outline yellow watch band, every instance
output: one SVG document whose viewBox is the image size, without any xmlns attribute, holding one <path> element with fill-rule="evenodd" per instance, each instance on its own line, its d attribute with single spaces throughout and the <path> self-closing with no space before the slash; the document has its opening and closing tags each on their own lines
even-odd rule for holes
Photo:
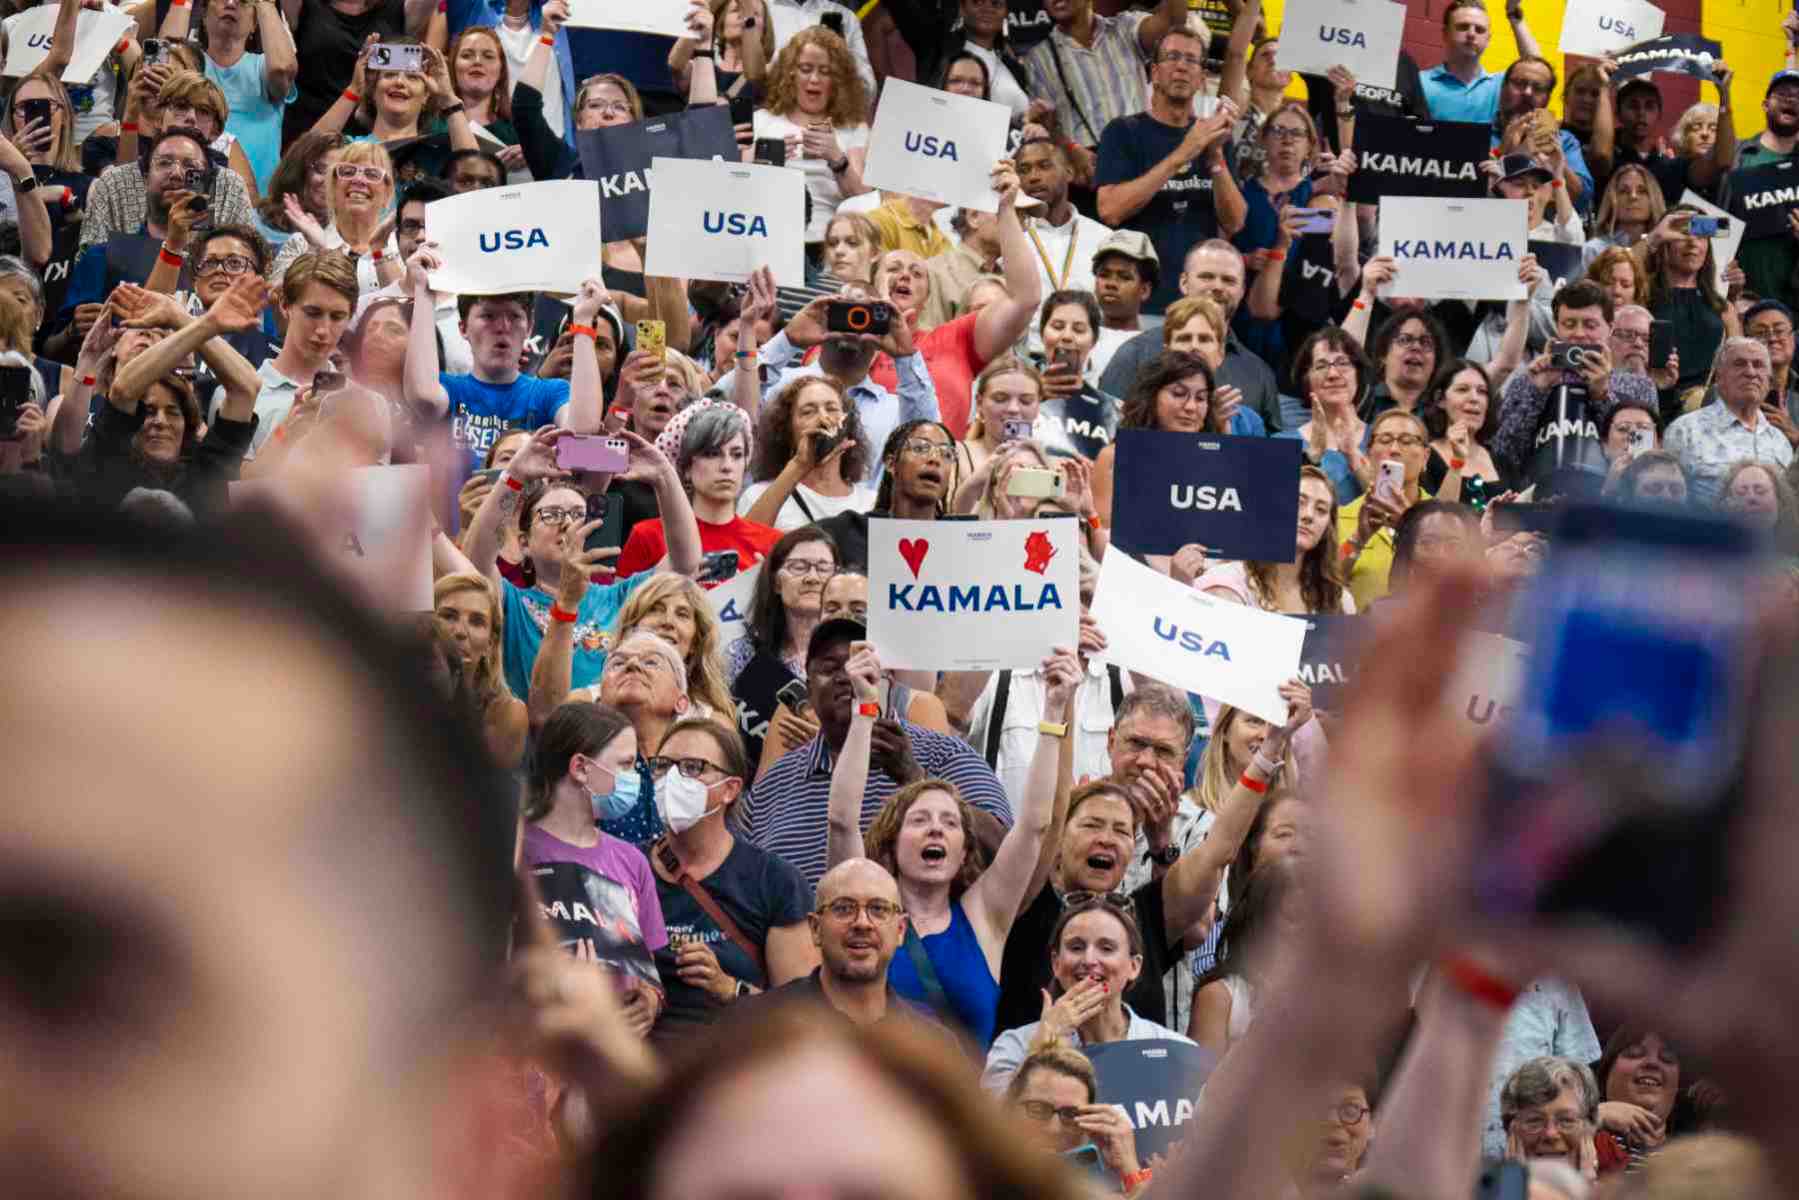
<svg viewBox="0 0 1799 1200">
<path fill-rule="evenodd" d="M 1037 728 L 1039 733 L 1061 738 L 1067 736 L 1068 728 L 1067 723 L 1057 723 L 1044 720 L 1039 722 Z"/>
</svg>

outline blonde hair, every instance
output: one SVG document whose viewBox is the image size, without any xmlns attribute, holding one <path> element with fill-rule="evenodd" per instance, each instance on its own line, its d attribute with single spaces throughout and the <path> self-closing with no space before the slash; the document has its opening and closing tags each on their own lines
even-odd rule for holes
<svg viewBox="0 0 1799 1200">
<path fill-rule="evenodd" d="M 1228 763 L 1227 735 L 1237 719 L 1247 714 L 1234 706 L 1226 704 L 1220 707 L 1201 760 L 1194 790 L 1194 798 L 1201 808 L 1214 814 L 1219 814 L 1226 799 L 1249 764 L 1245 763 L 1234 767 Z M 1292 747 L 1289 743 L 1282 765 L 1282 777 L 1289 781 L 1296 777 Z M 1271 808 L 1273 800 L 1271 796 L 1266 804 Z"/>
<path fill-rule="evenodd" d="M 975 379 L 972 386 L 973 406 L 973 415 L 964 441 L 976 443 L 985 437 L 984 421 L 980 414 L 980 400 L 993 379 L 1006 374 L 1018 374 L 1029 378 L 1037 390 L 1040 403 L 1043 395 L 1042 378 L 1041 373 L 1027 362 L 1008 353 L 990 362 Z"/>
<path fill-rule="evenodd" d="M 470 689 L 484 708 L 500 697 L 504 679 L 501 659 L 504 636 L 504 614 L 498 591 L 490 580 L 478 574 L 462 572 L 440 576 L 433 585 L 433 603 L 434 609 L 450 596 L 468 592 L 478 592 L 487 602 L 490 621 L 490 640 L 487 652 L 475 662 Z"/>
<path fill-rule="evenodd" d="M 726 680 L 720 652 L 720 625 L 702 589 L 690 578 L 669 571 L 656 574 L 635 590 L 619 610 L 614 629 L 614 645 L 618 645 L 645 620 L 656 603 L 678 596 L 686 601 L 694 613 L 695 633 L 688 661 L 683 664 L 687 682 L 686 691 L 691 701 L 704 706 L 711 714 L 728 723 L 735 723 L 736 707 Z"/>
<path fill-rule="evenodd" d="M 1175 301 L 1166 310 L 1162 327 L 1164 348 L 1171 348 L 1173 336 L 1196 316 L 1203 317 L 1212 328 L 1222 346 L 1227 336 L 1227 324 L 1222 309 L 1210 298 L 1202 296 L 1191 296 Z"/>
<path fill-rule="evenodd" d="M 199 73 L 184 70 L 173 73 L 158 92 L 155 103 L 159 111 L 175 103 L 186 103 L 197 109 L 209 109 L 217 121 L 219 129 L 222 133 L 230 111 L 224 94 L 219 86 Z"/>
<path fill-rule="evenodd" d="M 768 90 L 765 107 L 773 115 L 788 116 L 799 111 L 797 78 L 798 58 L 807 47 L 816 47 L 824 51 L 830 60 L 832 87 L 827 115 L 833 125 L 840 128 L 858 126 L 866 122 L 869 106 L 868 91 L 844 39 L 824 26 L 811 26 L 799 32 L 783 46 L 768 70 Z"/>
<path fill-rule="evenodd" d="M 335 205 L 337 186 L 334 167 L 346 164 L 378 166 L 385 172 L 386 199 L 380 207 L 384 208 L 393 199 L 395 183 L 395 168 L 391 157 L 386 149 L 378 142 L 351 142 L 343 147 L 336 162 L 331 169 L 332 173 L 325 188 L 327 213 L 334 225 L 336 220 Z"/>
<path fill-rule="evenodd" d="M 732 0 L 709 0 L 709 6 L 714 19 L 714 48 L 719 51 L 725 47 L 724 27 L 725 23 L 725 11 Z M 772 21 L 764 19 L 760 24 L 760 30 L 764 62 L 772 61 L 776 53 Z"/>
<path fill-rule="evenodd" d="M 630 80 L 616 73 L 604 73 L 587 77 L 578 84 L 570 109 L 578 116 L 590 88 L 604 82 L 618 88 L 624 95 L 634 122 L 643 120 L 644 112 L 641 97 Z"/>
<path fill-rule="evenodd" d="M 16 134 L 20 124 L 17 95 L 26 83 L 35 82 L 44 86 L 49 93 L 48 99 L 62 112 L 60 133 L 50 153 L 50 165 L 62 172 L 81 172 L 82 164 L 79 149 L 73 135 L 74 117 L 72 102 L 66 87 L 59 77 L 41 66 L 16 81 L 9 95 L 9 107 L 11 118 L 9 134 Z"/>
</svg>

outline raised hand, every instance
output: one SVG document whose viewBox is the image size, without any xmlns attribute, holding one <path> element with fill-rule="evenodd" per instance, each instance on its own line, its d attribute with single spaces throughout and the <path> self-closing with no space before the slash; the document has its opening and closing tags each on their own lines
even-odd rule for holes
<svg viewBox="0 0 1799 1200">
<path fill-rule="evenodd" d="M 253 271 L 235 279 L 210 307 L 209 314 L 224 332 L 242 332 L 259 326 L 269 298 L 269 288 L 265 278 Z"/>
</svg>

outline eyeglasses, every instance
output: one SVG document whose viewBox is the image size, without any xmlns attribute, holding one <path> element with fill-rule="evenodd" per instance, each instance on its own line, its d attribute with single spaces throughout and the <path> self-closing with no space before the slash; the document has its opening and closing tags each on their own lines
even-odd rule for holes
<svg viewBox="0 0 1799 1200">
<path fill-rule="evenodd" d="M 869 921 L 876 924 L 885 924 L 903 915 L 903 910 L 898 904 L 879 898 L 866 901 L 859 901 L 848 897 L 836 899 L 819 907 L 816 911 L 819 916 L 828 916 L 837 923 L 846 924 L 854 922 L 865 911 Z"/>
<path fill-rule="evenodd" d="M 681 775 L 690 780 L 702 780 L 708 771 L 713 771 L 723 775 L 729 774 L 724 768 L 698 757 L 688 757 L 677 759 L 658 756 L 648 760 L 647 766 L 653 778 L 660 779 L 667 775 L 671 769 L 678 770 Z"/>
<path fill-rule="evenodd" d="M 1646 346 L 1650 343 L 1650 333 L 1642 331 L 1614 329 L 1612 333 L 1613 339 L 1624 344 Z"/>
<path fill-rule="evenodd" d="M 597 100 L 591 100 L 583 104 L 581 111 L 594 113 L 601 116 L 628 116 L 632 114 L 629 104 L 619 101 Z"/>
<path fill-rule="evenodd" d="M 1392 448 L 1413 449 L 1425 445 L 1425 439 L 1413 434 L 1384 434 L 1371 439 L 1371 446 L 1383 448 Z"/>
<path fill-rule="evenodd" d="M 836 565 L 830 562 L 814 561 L 790 558 L 782 564 L 781 573 L 797 578 L 802 578 L 815 575 L 821 578 L 828 578 L 836 569 Z"/>
<path fill-rule="evenodd" d="M 543 506 L 535 509 L 533 513 L 533 521 L 545 524 L 565 525 L 577 523 L 583 520 L 586 514 L 586 507 L 567 507 Z"/>
<path fill-rule="evenodd" d="M 1612 427 L 1615 432 L 1626 438 L 1633 438 L 1640 433 L 1654 433 L 1655 425 L 1648 423 L 1629 423 L 1615 421 Z"/>
<path fill-rule="evenodd" d="M 1165 63 L 1177 63 L 1189 65 L 1195 67 L 1203 67 L 1205 61 L 1202 57 L 1178 51 L 1167 51 L 1160 56 L 1159 61 Z"/>
<path fill-rule="evenodd" d="M 1309 369 L 1310 374 L 1325 375 L 1335 372 L 1342 372 L 1349 373 L 1355 371 L 1355 362 L 1347 358 L 1339 358 L 1314 362 Z"/>
<path fill-rule="evenodd" d="M 1541 1112 L 1533 1112 L 1515 1117 L 1512 1124 L 1520 1132 L 1530 1137 L 1544 1133 L 1552 1120 L 1549 1116 Z M 1587 1123 L 1584 1117 L 1571 1115 L 1561 1115 L 1553 1118 L 1553 1123 L 1559 1132 L 1571 1138 L 1577 1137 L 1583 1133 Z"/>
<path fill-rule="evenodd" d="M 1071 1125 L 1081 1113 L 1077 1106 L 1056 1106 L 1044 1101 L 1029 1100 L 1022 1102 L 1021 1107 L 1026 1117 L 1035 1122 L 1046 1123 L 1053 1118 L 1059 1119 L 1064 1125 Z"/>
<path fill-rule="evenodd" d="M 953 460 L 955 451 L 953 445 L 938 443 L 927 439 L 917 438 L 907 440 L 901 447 L 902 451 L 923 457 L 931 457 L 947 462 Z"/>
<path fill-rule="evenodd" d="M 1356 1124 L 1371 1113 L 1371 1109 L 1364 1105 L 1351 1101 L 1345 1101 L 1333 1107 L 1332 1114 L 1337 1121 L 1346 1126 Z"/>
<path fill-rule="evenodd" d="M 1279 141 L 1294 141 L 1311 138 L 1309 131 L 1301 127 L 1294 127 L 1270 125 L 1265 128 L 1265 135 Z"/>
<path fill-rule="evenodd" d="M 202 259 L 194 268 L 195 276 L 202 277 L 222 271 L 230 276 L 243 275 L 255 269 L 256 265 L 254 261 L 242 256 L 233 255 L 221 257 L 215 256 Z"/>
<path fill-rule="evenodd" d="M 1555 85 L 1550 81 L 1530 81 L 1515 79 L 1508 85 L 1517 91 L 1534 94 L 1539 93 L 1546 96 L 1552 93 Z"/>
<path fill-rule="evenodd" d="M 352 181 L 359 178 L 371 183 L 385 183 L 388 177 L 386 170 L 377 166 L 340 163 L 335 166 L 334 171 L 337 178 L 343 181 Z"/>
<path fill-rule="evenodd" d="M 1434 341 L 1429 335 L 1400 333 L 1392 339 L 1392 346 L 1407 348 L 1419 348 L 1434 347 Z"/>
<path fill-rule="evenodd" d="M 1746 330 L 1747 336 L 1757 340 L 1766 342 L 1789 339 L 1794 336 L 1794 328 L 1788 324 L 1780 326 L 1766 326 L 1759 328 L 1751 328 Z"/>
<path fill-rule="evenodd" d="M 604 670 L 609 673 L 616 669 L 621 671 L 632 667 L 640 667 L 660 673 L 672 671 L 669 662 L 660 655 L 649 653 L 638 655 L 623 654 L 615 652 L 607 658 Z M 689 774 L 684 769 L 682 774 Z"/>
<path fill-rule="evenodd" d="M 194 163 L 190 160 L 172 155 L 158 155 L 151 159 L 150 164 L 152 171 L 164 173 L 204 171 L 204 165 Z"/>
</svg>

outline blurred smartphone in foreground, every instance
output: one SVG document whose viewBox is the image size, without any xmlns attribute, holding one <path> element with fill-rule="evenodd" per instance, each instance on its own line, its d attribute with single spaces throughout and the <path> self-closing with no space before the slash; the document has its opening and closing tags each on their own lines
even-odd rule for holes
<svg viewBox="0 0 1799 1200">
<path fill-rule="evenodd" d="M 1474 1190 L 1475 1200 L 1529 1200 L 1529 1175 L 1527 1165 L 1514 1161 L 1484 1163 Z"/>
<path fill-rule="evenodd" d="M 1516 612 L 1531 651 L 1517 703 L 1490 748 L 1483 846 L 1474 889 L 1483 912 L 1500 920 L 1548 917 L 1571 921 L 1598 919 L 1683 947 L 1704 935 L 1723 897 L 1725 846 L 1740 787 L 1753 661 L 1751 607 L 1760 563 L 1758 538 L 1744 525 L 1684 514 L 1582 504 L 1564 507 L 1550 534 L 1554 549 L 1542 574 L 1519 597 Z"/>
</svg>

